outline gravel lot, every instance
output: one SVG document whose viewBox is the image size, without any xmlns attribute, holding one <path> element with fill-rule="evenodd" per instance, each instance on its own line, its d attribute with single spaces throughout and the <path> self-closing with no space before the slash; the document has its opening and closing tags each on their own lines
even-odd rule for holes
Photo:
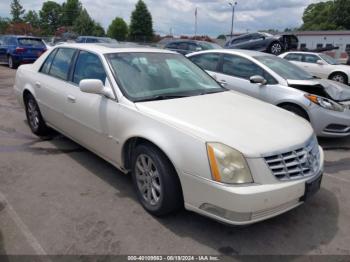
<svg viewBox="0 0 350 262">
<path fill-rule="evenodd" d="M 63 136 L 58 134 L 44 141 L 31 134 L 25 118 L 24 110 L 17 104 L 12 88 L 14 82 L 15 70 L 11 70 L 4 66 L 0 66 L 0 254 L 193 254 L 292 254 L 296 255 L 311 254 L 327 254 L 350 255 L 350 139 L 321 139 L 320 142 L 326 151 L 326 170 L 321 191 L 307 203 L 296 209 L 273 219 L 250 226 L 238 228 L 227 226 L 187 211 L 162 219 L 155 218 L 146 213 L 138 203 L 134 194 L 130 177 L 121 173 L 103 160 Z"/>
</svg>

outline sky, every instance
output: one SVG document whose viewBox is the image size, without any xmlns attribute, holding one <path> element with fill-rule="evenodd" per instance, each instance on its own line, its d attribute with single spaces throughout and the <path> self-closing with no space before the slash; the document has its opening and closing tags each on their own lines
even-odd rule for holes
<svg viewBox="0 0 350 262">
<path fill-rule="evenodd" d="M 198 34 L 203 35 L 217 36 L 222 33 L 229 34 L 231 29 L 232 8 L 230 7 L 229 2 L 236 2 L 231 0 L 144 0 L 148 7 L 153 17 L 154 30 L 159 34 L 167 34 L 172 31 L 174 35 L 189 35 L 194 34 L 195 28 L 195 9 L 198 8 Z M 237 4 L 235 8 L 234 32 L 251 32 L 259 30 L 274 29 L 283 30 L 286 28 L 294 28 L 302 25 L 302 15 L 305 8 L 311 3 L 320 2 L 320 0 L 237 0 Z M 80 0 L 93 19 L 101 23 L 104 28 L 107 28 L 110 23 L 116 16 L 121 17 L 128 23 L 130 22 L 130 15 L 135 6 L 137 0 Z M 40 10 L 44 0 L 21 0 L 20 2 L 26 10 Z M 0 17 L 10 17 L 10 4 L 11 0 L 0 0 Z M 57 0 L 57 2 L 62 4 L 63 0 Z"/>
</svg>

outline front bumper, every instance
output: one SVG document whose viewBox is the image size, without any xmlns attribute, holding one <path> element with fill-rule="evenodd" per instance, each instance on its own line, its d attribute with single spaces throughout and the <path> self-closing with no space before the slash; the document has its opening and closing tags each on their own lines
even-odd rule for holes
<svg viewBox="0 0 350 262">
<path fill-rule="evenodd" d="M 227 185 L 184 173 L 181 177 L 186 209 L 193 211 L 230 225 L 243 225 L 252 224 L 278 215 L 288 211 L 304 203 L 304 199 L 307 182 L 314 180 L 323 175 L 323 166 L 324 156 L 321 149 L 321 161 L 322 165 L 316 175 L 306 177 L 302 179 L 281 182 L 274 178 L 267 184 L 259 183 L 255 180 L 257 184 L 242 186 L 235 186 Z M 259 176 L 274 177 L 269 171 L 261 169 Z"/>
<path fill-rule="evenodd" d="M 317 135 L 323 137 L 345 137 L 350 135 L 350 110 L 349 108 L 342 112 L 334 111 L 325 109 L 319 106 L 314 105 L 310 110 L 309 114 L 311 123 Z"/>
</svg>

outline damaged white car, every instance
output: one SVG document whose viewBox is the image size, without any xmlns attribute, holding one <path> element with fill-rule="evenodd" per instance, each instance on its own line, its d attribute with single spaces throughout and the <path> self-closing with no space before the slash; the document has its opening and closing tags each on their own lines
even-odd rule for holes
<svg viewBox="0 0 350 262">
<path fill-rule="evenodd" d="M 310 121 L 317 135 L 327 137 L 342 137 L 350 135 L 350 87 L 334 81 L 314 77 L 302 69 L 284 59 L 271 55 L 254 51 L 238 50 L 211 50 L 189 54 L 188 58 L 205 70 L 222 85 L 230 89 L 238 91 L 278 106 L 294 113 Z"/>
</svg>

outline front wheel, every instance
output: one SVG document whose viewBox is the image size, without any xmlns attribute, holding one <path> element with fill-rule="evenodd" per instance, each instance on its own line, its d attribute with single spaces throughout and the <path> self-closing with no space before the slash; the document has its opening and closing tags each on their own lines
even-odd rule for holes
<svg viewBox="0 0 350 262">
<path fill-rule="evenodd" d="M 341 73 L 336 73 L 332 75 L 330 79 L 334 81 L 339 82 L 344 84 L 348 84 L 347 81 L 348 83 L 347 76 L 345 74 Z"/>
<path fill-rule="evenodd" d="M 276 42 L 275 42 L 273 43 L 272 43 L 268 50 L 269 52 L 270 53 L 277 56 L 281 54 L 283 50 L 282 45 L 280 43 Z"/>
<path fill-rule="evenodd" d="M 49 129 L 45 123 L 45 122 L 42 116 L 38 105 L 35 99 L 32 95 L 27 95 L 25 98 L 25 107 L 27 119 L 29 125 L 33 133 L 39 136 L 44 136 L 48 134 L 50 130 Z"/>
<path fill-rule="evenodd" d="M 134 186 L 139 200 L 144 208 L 150 213 L 157 216 L 160 216 L 168 214 L 178 210 L 183 206 L 182 192 L 180 182 L 175 170 L 171 163 L 163 153 L 155 146 L 148 144 L 141 144 L 135 148 L 132 164 L 133 169 L 132 174 Z"/>
</svg>

